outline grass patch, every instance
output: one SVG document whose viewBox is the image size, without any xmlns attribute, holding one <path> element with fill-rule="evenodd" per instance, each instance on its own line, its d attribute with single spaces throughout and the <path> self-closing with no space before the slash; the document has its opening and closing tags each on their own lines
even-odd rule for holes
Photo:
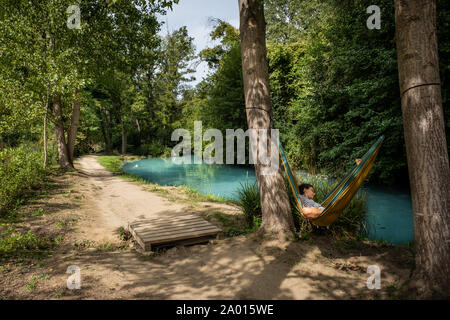
<svg viewBox="0 0 450 320">
<path fill-rule="evenodd" d="M 184 192 L 184 194 L 188 196 L 190 201 L 199 202 L 207 201 L 210 202 L 229 202 L 230 200 L 219 196 L 211 195 L 205 195 L 201 193 L 198 192 L 198 191 L 187 186 L 180 186 L 176 188 L 178 188 Z"/>
<path fill-rule="evenodd" d="M 36 217 L 44 215 L 44 212 L 42 208 L 39 209 L 34 211 L 31 214 L 32 217 Z"/>
<path fill-rule="evenodd" d="M 67 222 L 65 221 L 61 221 L 63 220 L 59 221 L 56 223 L 56 227 L 59 228 L 61 228 L 62 229 L 67 227 Z"/>
<path fill-rule="evenodd" d="M 50 276 L 49 274 L 42 274 L 38 276 L 32 276 L 28 284 L 26 285 L 25 290 L 32 291 L 35 289 L 36 289 L 38 282 L 41 281 L 47 280 L 51 277 Z"/>
<path fill-rule="evenodd" d="M 256 231 L 257 228 L 259 228 L 258 222 L 255 222 L 254 227 L 249 227 L 241 216 L 230 215 L 217 211 L 212 214 L 212 218 L 213 218 L 222 224 L 222 228 L 225 236 L 227 237 L 231 237 L 249 234 L 250 233 Z"/>
<path fill-rule="evenodd" d="M 97 158 L 97 161 L 103 166 L 110 171 L 118 173 L 123 172 L 120 168 L 122 167 L 123 163 L 123 161 L 117 156 L 101 156 Z"/>
<path fill-rule="evenodd" d="M 54 239 L 43 237 L 38 237 L 29 231 L 25 234 L 13 232 L 9 229 L 0 234 L 0 259 L 10 258 L 14 257 L 29 258 L 38 257 L 42 257 L 47 255 L 49 250 L 54 247 L 55 243 Z"/>
<path fill-rule="evenodd" d="M 402 300 L 406 298 L 406 294 L 405 289 L 406 286 L 409 282 L 409 280 L 404 281 L 403 283 L 399 283 L 397 279 L 394 284 L 387 286 L 385 290 L 387 295 L 388 299 L 393 300 Z"/>
<path fill-rule="evenodd" d="M 58 291 L 51 297 L 55 299 L 60 299 L 64 294 L 65 296 L 66 290 L 64 289 L 62 289 Z"/>
<path fill-rule="evenodd" d="M 73 247 L 78 250 L 81 250 L 89 248 L 94 247 L 96 243 L 94 241 L 87 239 L 85 239 L 81 241 L 76 241 L 73 243 L 72 244 Z"/>
</svg>

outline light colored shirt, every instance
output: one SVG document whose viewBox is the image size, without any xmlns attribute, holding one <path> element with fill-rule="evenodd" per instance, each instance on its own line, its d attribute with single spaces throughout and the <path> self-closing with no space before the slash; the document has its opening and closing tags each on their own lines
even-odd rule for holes
<svg viewBox="0 0 450 320">
<path fill-rule="evenodd" d="M 302 201 L 304 206 L 307 207 L 311 207 L 321 209 L 326 209 L 323 207 L 318 203 L 302 195 L 300 195 L 300 197 Z"/>
</svg>

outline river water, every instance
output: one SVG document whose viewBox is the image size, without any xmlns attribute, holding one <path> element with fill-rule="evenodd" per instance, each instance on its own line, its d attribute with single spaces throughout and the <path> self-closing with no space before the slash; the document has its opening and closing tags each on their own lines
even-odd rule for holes
<svg viewBox="0 0 450 320">
<path fill-rule="evenodd" d="M 242 183 L 257 181 L 253 168 L 232 165 L 184 164 L 175 164 L 171 158 L 149 158 L 125 163 L 122 169 L 126 172 L 137 175 L 150 182 L 162 185 L 178 186 L 185 185 L 203 194 L 209 194 L 225 198 L 236 199 L 237 195 L 236 191 Z M 365 184 L 361 190 L 367 194 L 368 213 L 366 218 L 369 228 L 367 236 L 371 240 L 384 240 L 390 243 L 399 244 L 405 244 L 413 240 L 413 224 L 411 198 L 408 190 L 389 189 Z M 303 172 L 296 172 L 300 175 L 308 174 Z"/>
</svg>

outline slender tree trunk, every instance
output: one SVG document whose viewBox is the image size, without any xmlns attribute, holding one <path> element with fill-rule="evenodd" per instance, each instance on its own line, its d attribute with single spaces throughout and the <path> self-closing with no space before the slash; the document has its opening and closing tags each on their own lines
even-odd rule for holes
<svg viewBox="0 0 450 320">
<path fill-rule="evenodd" d="M 44 162 L 43 164 L 44 170 L 47 166 L 47 154 L 48 156 L 47 147 L 47 118 L 48 114 L 49 98 L 49 85 L 47 88 L 47 92 L 46 99 L 44 116 L 43 123 L 43 133 L 44 153 Z"/>
<path fill-rule="evenodd" d="M 106 128 L 105 121 L 102 119 L 100 123 L 101 125 L 101 130 L 104 140 L 106 152 L 108 153 L 108 142 Z"/>
<path fill-rule="evenodd" d="M 270 130 L 272 126 L 272 110 L 269 86 L 269 79 L 266 53 L 264 9 L 262 0 L 239 0 L 241 49 L 244 87 L 247 120 L 249 129 L 265 129 Z M 293 218 L 291 214 L 289 199 L 285 187 L 284 181 L 280 166 L 276 174 L 266 175 L 261 174 L 264 165 L 255 160 L 255 169 L 261 197 L 262 215 L 262 223 L 260 232 L 276 234 L 281 237 L 292 236 L 294 228 Z M 270 155 L 271 137 L 268 133 L 267 145 L 269 146 L 268 154 Z"/>
<path fill-rule="evenodd" d="M 436 6 L 434 0 L 395 0 L 396 40 L 397 44 L 399 77 L 404 131 L 413 208 L 416 255 L 416 267 L 413 278 L 420 297 L 427 298 L 450 298 L 450 173 L 441 96 L 436 29 Z"/>
<path fill-rule="evenodd" d="M 60 167 L 64 169 L 73 168 L 73 166 L 70 161 L 69 156 L 67 145 L 65 139 L 64 129 L 62 115 L 62 111 L 61 100 L 59 96 L 56 96 L 53 101 L 53 105 L 55 121 L 55 125 L 56 139 L 58 147 L 58 151 Z"/>
<path fill-rule="evenodd" d="M 139 134 L 141 131 L 139 121 L 140 120 L 136 119 L 136 123 Z"/>
<path fill-rule="evenodd" d="M 118 100 L 119 102 L 119 111 L 121 130 L 121 154 L 124 155 L 126 154 L 127 146 L 127 140 L 125 124 L 123 118 L 124 118 L 123 109 L 120 99 L 120 96 Z"/>
<path fill-rule="evenodd" d="M 111 152 L 112 154 L 112 130 L 111 126 L 112 126 L 111 120 L 111 116 L 110 112 L 107 107 L 105 107 L 105 111 L 101 113 L 102 121 L 101 120 L 102 128 L 102 132 L 104 137 L 106 153 L 110 154 Z"/>
<path fill-rule="evenodd" d="M 72 103 L 72 112 L 71 121 L 68 133 L 67 145 L 68 149 L 69 156 L 69 160 L 73 166 L 73 164 L 74 148 L 76 139 L 78 126 L 80 117 L 80 111 L 79 90 L 75 88 L 74 95 L 74 99 Z"/>
<path fill-rule="evenodd" d="M 121 150 L 121 154 L 126 154 L 127 146 L 127 137 L 125 127 L 123 120 L 121 120 L 121 129 L 122 141 Z"/>
</svg>

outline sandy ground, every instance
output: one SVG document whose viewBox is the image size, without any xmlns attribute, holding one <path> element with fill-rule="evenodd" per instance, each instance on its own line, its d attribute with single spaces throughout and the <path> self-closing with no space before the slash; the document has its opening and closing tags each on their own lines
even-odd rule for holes
<svg viewBox="0 0 450 320">
<path fill-rule="evenodd" d="M 231 215 L 240 214 L 235 206 L 222 203 L 208 202 L 197 203 L 178 201 L 171 201 L 169 197 L 150 191 L 150 186 L 128 181 L 113 175 L 96 162 L 96 156 L 84 156 L 76 162 L 78 171 L 59 177 L 55 180 L 56 187 L 50 199 L 42 199 L 29 206 L 43 208 L 46 214 L 41 217 L 25 222 L 26 227 L 38 233 L 53 233 L 59 222 L 64 221 L 63 227 L 58 229 L 63 239 L 51 257 L 29 263 L 10 263 L 0 266 L 0 299 L 362 299 L 395 298 L 399 287 L 410 277 L 412 256 L 406 247 L 362 243 L 350 245 L 332 239 L 328 234 L 316 235 L 307 241 L 289 241 L 281 242 L 271 239 L 262 239 L 254 235 L 232 237 L 212 241 L 208 244 L 185 247 L 175 247 L 154 255 L 144 255 L 131 241 L 125 242 L 118 237 L 119 227 L 126 227 L 130 221 L 148 217 L 162 217 L 188 212 L 206 215 L 218 211 Z M 366 283 L 369 275 L 366 268 L 371 265 L 377 265 L 381 271 L 381 289 L 368 290 Z M 78 266 L 81 271 L 81 289 L 69 290 L 66 284 L 69 276 L 66 272 L 69 266 Z M 167 188 L 171 192 L 177 192 L 175 188 Z M 32 279 L 39 279 L 31 285 Z"/>
</svg>

